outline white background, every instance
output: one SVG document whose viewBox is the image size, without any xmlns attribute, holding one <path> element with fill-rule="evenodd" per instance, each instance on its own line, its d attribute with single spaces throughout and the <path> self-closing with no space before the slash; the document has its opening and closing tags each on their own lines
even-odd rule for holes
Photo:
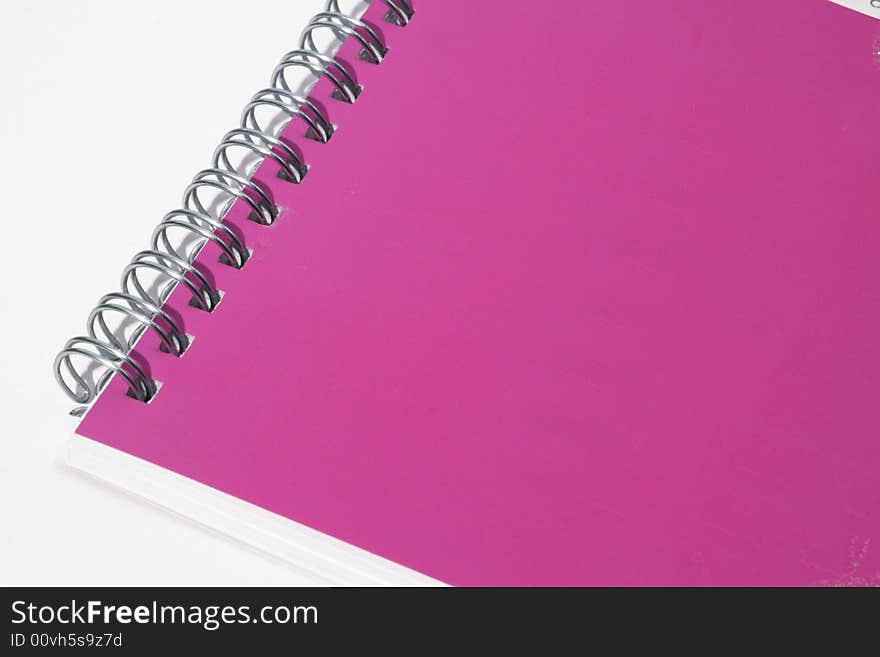
<svg viewBox="0 0 880 657">
<path fill-rule="evenodd" d="M 846 7 L 851 8 L 866 14 L 867 15 L 880 18 L 880 1 L 876 0 L 831 0 L 831 1 Z"/>
<path fill-rule="evenodd" d="M 253 93 L 267 85 L 270 73 L 283 54 L 293 48 L 308 19 L 322 8 L 321 0 L 264 0 L 258 3 L 152 0 L 148 2 L 0 0 L 0 297 L 0 585 L 312 584 L 318 580 L 65 468 L 62 447 L 77 424 L 67 413 L 73 405 L 57 388 L 52 375 L 53 357 L 69 337 L 84 333 L 87 314 L 100 296 L 118 288 L 120 272 L 130 257 L 147 246 L 153 228 L 168 211 L 178 206 L 183 188 L 197 171 L 206 166 L 221 135 L 236 125 L 241 109 Z"/>
</svg>

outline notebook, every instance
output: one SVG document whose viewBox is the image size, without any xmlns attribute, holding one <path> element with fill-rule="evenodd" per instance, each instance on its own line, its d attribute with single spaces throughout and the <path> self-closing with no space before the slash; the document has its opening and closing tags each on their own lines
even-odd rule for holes
<svg viewBox="0 0 880 657">
<path fill-rule="evenodd" d="M 646 3 L 375 0 L 358 16 L 331 0 L 285 56 L 201 173 L 123 274 L 120 291 L 103 299 L 88 319 L 89 333 L 66 344 L 55 366 L 83 415 L 70 449 L 73 465 L 338 583 L 491 585 L 880 585 L 880 342 L 880 195 L 877 190 L 880 143 L 880 10 L 875 3 L 812 0 Z"/>
</svg>

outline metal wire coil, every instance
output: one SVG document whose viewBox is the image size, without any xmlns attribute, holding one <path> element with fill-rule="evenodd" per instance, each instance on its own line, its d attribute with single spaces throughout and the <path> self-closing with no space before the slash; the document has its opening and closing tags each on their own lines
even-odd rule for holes
<svg viewBox="0 0 880 657">
<path fill-rule="evenodd" d="M 129 396 L 148 403 L 158 390 L 149 373 L 149 366 L 131 351 L 144 332 L 151 329 L 160 339 L 160 350 L 176 356 L 182 355 L 192 342 L 172 313 L 162 307 L 176 287 L 183 285 L 191 296 L 190 305 L 210 313 L 217 306 L 220 294 L 196 259 L 204 244 L 215 243 L 222 251 L 221 262 L 240 269 L 251 254 L 233 229 L 223 222 L 226 214 L 236 201 L 247 205 L 251 220 L 269 226 L 279 214 L 269 190 L 250 176 L 267 157 L 279 165 L 279 178 L 295 184 L 302 182 L 309 168 L 292 145 L 280 137 L 288 123 L 297 117 L 307 125 L 307 137 L 326 144 L 333 135 L 333 125 L 325 111 L 290 85 L 286 72 L 301 67 L 316 79 L 324 77 L 334 86 L 333 97 L 343 102 L 354 103 L 362 91 L 348 65 L 320 51 L 315 42 L 315 33 L 328 30 L 340 41 L 353 38 L 361 46 L 359 59 L 374 64 L 381 63 L 388 51 L 379 33 L 366 23 L 343 12 L 338 0 L 328 0 L 324 10 L 312 17 L 301 34 L 297 49 L 287 52 L 272 73 L 269 87 L 259 91 L 243 109 L 240 126 L 225 134 L 213 155 L 211 167 L 200 171 L 184 191 L 182 207 L 167 214 L 153 232 L 150 248 L 137 253 L 123 271 L 119 291 L 102 296 L 87 318 L 87 335 L 71 338 L 54 360 L 55 377 L 62 389 L 76 404 L 90 405 L 115 373 L 127 383 Z M 414 13 L 410 0 L 382 0 L 388 9 L 384 20 L 398 26 L 406 26 Z M 281 116 L 281 121 L 262 122 L 257 115 L 264 110 Z M 231 154 L 237 151 L 245 155 L 236 165 Z M 110 317 L 118 319 L 116 328 L 111 328 Z M 81 415 L 86 408 L 79 407 L 72 414 Z M 141 278 L 150 275 L 151 283 Z"/>
</svg>

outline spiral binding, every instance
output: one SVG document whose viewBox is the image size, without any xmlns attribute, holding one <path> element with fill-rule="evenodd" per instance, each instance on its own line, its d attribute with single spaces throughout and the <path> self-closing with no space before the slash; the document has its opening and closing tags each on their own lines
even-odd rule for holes
<svg viewBox="0 0 880 657">
<path fill-rule="evenodd" d="M 338 40 L 355 39 L 361 47 L 360 58 L 375 65 L 381 63 L 388 50 L 379 34 L 365 22 L 341 12 L 338 0 L 328 0 L 323 11 L 313 16 L 299 37 L 298 48 L 286 54 L 272 73 L 269 87 L 256 93 L 243 111 L 239 127 L 225 134 L 213 155 L 212 166 L 199 172 L 184 191 L 182 207 L 167 214 L 153 232 L 150 249 L 137 253 L 122 272 L 121 291 L 105 295 L 92 310 L 87 321 L 87 335 L 71 338 L 54 361 L 55 378 L 70 398 L 80 405 L 92 403 L 114 373 L 126 381 L 130 396 L 147 403 L 157 393 L 157 385 L 131 351 L 142 334 L 149 329 L 158 334 L 161 350 L 180 357 L 191 341 L 176 319 L 161 307 L 178 285 L 183 285 L 191 295 L 190 305 L 211 313 L 219 301 L 219 292 L 193 263 L 204 245 L 211 241 L 220 248 L 223 262 L 240 270 L 251 254 L 233 230 L 223 222 L 227 212 L 237 200 L 249 206 L 251 220 L 270 226 L 279 213 L 268 190 L 250 176 L 267 157 L 280 165 L 279 177 L 293 183 L 301 183 L 308 168 L 294 149 L 279 136 L 289 122 L 298 116 L 308 127 L 307 137 L 326 143 L 333 135 L 333 125 L 322 109 L 292 88 L 285 74 L 292 68 L 303 68 L 317 79 L 324 77 L 334 86 L 333 96 L 342 102 L 355 103 L 361 89 L 346 64 L 320 52 L 313 37 L 318 30 L 329 30 Z M 384 20 L 402 27 L 407 25 L 414 14 L 410 0 L 381 0 L 388 9 Z M 258 109 L 267 107 L 287 117 L 282 123 L 262 125 L 258 118 Z M 121 323 L 135 324 L 128 338 L 111 329 L 107 318 L 114 314 Z M 229 153 L 242 149 L 253 163 L 234 165 Z M 149 273 L 157 280 L 146 284 L 141 276 Z M 172 232 L 186 236 L 175 245 Z M 85 405 L 71 411 L 75 416 L 84 413 Z M 214 202 L 206 201 L 207 192 L 215 194 Z"/>
</svg>

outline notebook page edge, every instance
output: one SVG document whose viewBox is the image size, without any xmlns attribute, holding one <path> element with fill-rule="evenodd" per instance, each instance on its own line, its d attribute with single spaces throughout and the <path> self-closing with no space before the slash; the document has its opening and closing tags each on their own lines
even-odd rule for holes
<svg viewBox="0 0 880 657">
<path fill-rule="evenodd" d="M 318 531 L 184 476 L 88 438 L 73 434 L 68 442 L 64 456 L 65 465 L 83 474 L 157 506 L 263 553 L 316 575 L 333 586 L 446 586 L 442 582 Z"/>
</svg>

